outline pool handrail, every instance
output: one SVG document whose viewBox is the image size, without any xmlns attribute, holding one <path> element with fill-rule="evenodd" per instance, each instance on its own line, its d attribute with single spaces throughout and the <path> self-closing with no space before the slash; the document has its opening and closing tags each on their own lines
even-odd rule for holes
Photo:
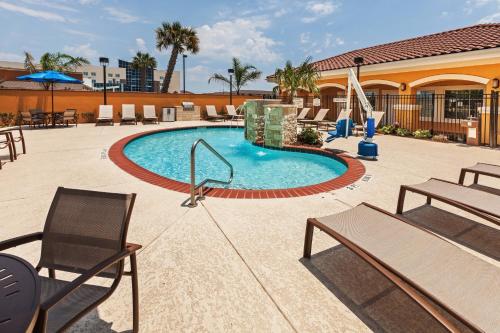
<svg viewBox="0 0 500 333">
<path fill-rule="evenodd" d="M 197 207 L 195 192 L 199 189 L 199 195 L 198 199 L 203 199 L 203 186 L 208 183 L 214 183 L 218 184 L 229 185 L 233 181 L 233 177 L 234 173 L 232 164 L 226 159 L 209 144 L 205 140 L 200 138 L 194 142 L 191 149 L 190 160 L 190 175 L 191 179 L 190 186 L 190 200 L 189 207 Z M 200 143 L 202 144 L 225 164 L 229 167 L 230 171 L 230 176 L 228 181 L 224 181 L 207 178 L 202 181 L 196 186 L 195 173 L 195 153 L 197 147 Z"/>
</svg>

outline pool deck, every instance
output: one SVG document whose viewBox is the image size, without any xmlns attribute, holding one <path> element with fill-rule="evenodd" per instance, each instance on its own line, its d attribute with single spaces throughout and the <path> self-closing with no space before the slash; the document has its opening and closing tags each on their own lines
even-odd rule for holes
<svg viewBox="0 0 500 333">
<path fill-rule="evenodd" d="M 205 122 L 177 122 L 158 125 L 96 126 L 83 124 L 75 128 L 25 130 L 28 154 L 20 156 L 15 163 L 6 163 L 0 173 L 3 190 L 0 194 L 1 223 L 0 240 L 42 230 L 49 205 L 58 186 L 117 192 L 134 192 L 138 194 L 130 225 L 128 241 L 144 245 L 138 256 L 140 301 L 140 332 L 331 332 L 414 331 L 434 325 L 429 318 L 389 283 L 324 234 L 317 232 L 314 237 L 312 261 L 301 260 L 306 218 L 333 214 L 366 201 L 394 213 L 400 184 L 418 183 L 434 177 L 457 182 L 460 168 L 472 165 L 479 161 L 499 164 L 500 150 L 456 144 L 447 144 L 388 136 L 376 136 L 381 156 L 378 161 L 362 161 L 366 169 L 366 176 L 348 188 L 297 198 L 257 200 L 225 199 L 208 197 L 194 209 L 180 206 L 187 198 L 186 194 L 168 190 L 142 181 L 126 173 L 109 160 L 108 151 L 112 144 L 127 136 L 144 131 L 177 126 L 210 125 Z M 125 276 L 113 296 L 73 327 L 74 332 L 125 332 L 131 329 L 131 295 L 129 279 Z M 10 251 L 36 264 L 40 249 L 39 244 L 30 244 Z M 325 146 L 355 154 L 359 138 L 338 139 Z M 409 194 L 407 207 L 415 207 L 424 203 L 424 198 Z M 481 178 L 480 182 L 499 187 L 500 182 Z M 476 254 L 485 260 L 500 265 L 488 257 Z M 5 161 L 5 149 L 0 153 Z"/>
</svg>

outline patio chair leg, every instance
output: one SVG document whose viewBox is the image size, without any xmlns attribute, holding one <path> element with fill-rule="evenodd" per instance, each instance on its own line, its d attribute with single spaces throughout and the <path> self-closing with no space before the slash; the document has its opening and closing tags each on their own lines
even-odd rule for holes
<svg viewBox="0 0 500 333">
<path fill-rule="evenodd" d="M 427 196 L 426 203 L 427 205 L 431 205 L 432 201 L 432 198 L 429 196 Z"/>
<path fill-rule="evenodd" d="M 49 277 L 49 278 L 54 279 L 55 279 L 55 270 L 53 269 L 48 269 Z"/>
<path fill-rule="evenodd" d="M 132 288 L 133 308 L 133 332 L 136 333 L 139 331 L 139 305 L 138 298 L 139 300 L 138 289 L 137 264 L 136 254 L 134 253 L 130 255 L 131 271 Z"/>
<path fill-rule="evenodd" d="M 24 137 L 24 135 L 22 131 L 21 127 L 19 127 L 19 133 L 22 146 L 22 147 L 23 154 L 26 154 L 26 147 Z"/>
<path fill-rule="evenodd" d="M 12 149 L 11 154 L 11 161 L 16 160 L 17 160 L 17 153 L 14 138 L 13 134 L 10 131 L 8 134 L 11 146 L 9 149 Z M 13 156 L 13 160 L 12 158 Z"/>
<path fill-rule="evenodd" d="M 399 195 L 398 199 L 397 210 L 397 214 L 402 214 L 403 212 L 405 196 L 406 192 L 406 188 L 403 186 L 401 186 Z"/>
<path fill-rule="evenodd" d="M 474 178 L 474 184 L 478 184 L 479 174 L 480 173 L 475 173 Z"/>
<path fill-rule="evenodd" d="M 460 176 L 459 179 L 459 184 L 461 185 L 465 184 L 464 183 L 466 172 L 465 170 L 461 170 Z"/>
<path fill-rule="evenodd" d="M 309 258 L 311 257 L 312 243 L 313 238 L 314 226 L 311 222 L 307 221 L 305 236 L 304 245 L 303 257 L 305 258 Z"/>
</svg>

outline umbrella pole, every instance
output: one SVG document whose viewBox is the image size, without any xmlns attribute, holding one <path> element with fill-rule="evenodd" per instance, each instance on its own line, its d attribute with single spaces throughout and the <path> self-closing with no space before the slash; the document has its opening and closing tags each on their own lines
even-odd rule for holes
<svg viewBox="0 0 500 333">
<path fill-rule="evenodd" d="M 51 87 L 51 95 L 52 113 L 51 111 L 52 119 L 52 126 L 55 127 L 55 123 L 54 110 L 54 82 L 52 82 Z"/>
</svg>

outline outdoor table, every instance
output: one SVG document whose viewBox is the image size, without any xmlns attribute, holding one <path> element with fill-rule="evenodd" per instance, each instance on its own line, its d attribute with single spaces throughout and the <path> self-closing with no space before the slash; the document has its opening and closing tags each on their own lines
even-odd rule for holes
<svg viewBox="0 0 500 333">
<path fill-rule="evenodd" d="M 40 301 L 40 280 L 37 272 L 32 265 L 20 258 L 9 254 L 0 254 L 0 332 L 10 332 L 14 333 L 21 332 L 32 332 L 38 316 Z"/>
</svg>

